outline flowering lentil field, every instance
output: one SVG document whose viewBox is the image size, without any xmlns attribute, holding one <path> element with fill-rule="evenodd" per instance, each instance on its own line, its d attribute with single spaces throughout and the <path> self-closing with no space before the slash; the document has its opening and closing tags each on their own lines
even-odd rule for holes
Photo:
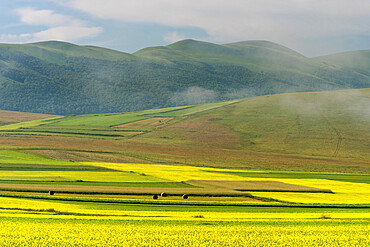
<svg viewBox="0 0 370 247">
<path fill-rule="evenodd" d="M 34 155 L 10 151 L 0 151 L 2 163 L 0 178 L 0 246 L 369 246 L 370 240 L 370 188 L 368 175 L 327 173 L 252 171 L 169 165 L 85 162 L 53 161 Z M 167 192 L 167 196 L 153 200 L 152 195 L 159 194 L 163 191 Z M 187 193 L 190 197 L 186 200 L 181 198 L 182 193 Z M 283 191 L 273 190 L 278 184 Z M 54 195 L 47 194 L 52 190 Z"/>
<path fill-rule="evenodd" d="M 254 173 L 250 171 L 250 178 L 226 173 L 232 171 L 218 169 L 175 166 L 132 164 L 84 163 L 86 165 L 104 167 L 112 170 L 104 171 L 92 171 L 84 167 L 88 171 L 43 171 L 38 173 L 19 170 L 6 171 L 0 175 L 2 189 L 0 191 L 0 246 L 370 246 L 370 213 L 368 204 L 369 200 L 369 184 L 340 181 L 349 179 L 333 174 L 339 180 L 273 178 L 276 181 L 331 190 L 334 193 L 264 192 L 250 192 L 251 197 L 222 195 L 215 197 L 203 195 L 192 195 L 188 200 L 184 200 L 174 192 L 189 189 L 199 193 L 204 189 L 180 182 L 191 178 L 222 181 L 271 181 L 274 173 L 268 178 L 256 178 Z M 150 195 L 139 193 L 146 190 L 156 186 L 163 186 L 157 189 L 169 191 L 169 196 L 153 200 Z M 56 188 L 66 188 L 72 190 L 49 196 L 44 189 L 51 184 Z M 96 188 L 104 188 L 107 192 L 119 188 L 122 194 L 79 191 L 82 187 L 92 190 Z M 80 182 L 80 188 L 73 183 L 74 179 L 89 180 L 91 183 Z M 29 187 L 32 191 L 19 190 L 18 185 Z M 127 178 L 127 182 L 120 185 L 118 181 L 123 178 Z M 347 198 L 344 205 L 340 198 Z M 289 174 L 298 178 L 301 174 Z M 211 190 L 216 188 L 207 188 L 207 194 Z M 6 180 L 10 177 L 18 180 Z M 137 191 L 133 194 L 124 192 Z M 231 192 L 223 189 L 223 193 Z"/>
<path fill-rule="evenodd" d="M 1 217 L 0 230 L 1 246 L 107 246 L 368 246 L 369 242 L 368 234 L 370 229 L 368 222 L 358 221 L 300 221 L 293 220 L 265 221 L 182 221 L 156 220 L 123 220 L 90 218 L 86 219 L 52 219 L 30 218 L 25 217 L 19 218 Z"/>
</svg>

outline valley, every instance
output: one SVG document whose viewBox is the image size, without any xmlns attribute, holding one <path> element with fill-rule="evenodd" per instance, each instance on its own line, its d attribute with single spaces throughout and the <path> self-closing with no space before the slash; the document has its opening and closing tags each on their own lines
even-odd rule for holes
<svg viewBox="0 0 370 247">
<path fill-rule="evenodd" d="M 272 230 L 278 234 L 269 241 L 282 242 L 281 234 L 289 227 L 292 240 L 300 246 L 316 243 L 329 244 L 336 243 L 346 245 L 350 242 L 364 246 L 368 230 L 370 189 L 369 168 L 370 117 L 367 107 L 370 101 L 370 89 L 348 90 L 270 95 L 213 103 L 156 109 L 134 112 L 59 116 L 4 111 L 0 111 L 0 214 L 3 230 L 13 224 L 34 229 L 38 235 L 53 232 L 52 228 L 57 227 L 60 234 L 68 234 L 69 238 L 58 240 L 54 237 L 42 238 L 42 242 L 65 245 L 78 242 L 100 244 L 102 240 L 113 244 L 142 242 L 148 231 L 155 233 L 148 241 L 158 241 L 169 232 L 178 240 L 186 235 L 191 241 L 210 242 L 225 245 L 241 244 L 238 239 Z M 34 237 L 32 232 L 25 233 L 22 227 L 18 232 L 6 231 L 6 241 L 12 245 L 18 243 L 18 233 L 31 241 Z M 262 243 L 264 239 L 255 237 L 250 243 Z M 198 235 L 192 230 L 207 231 L 208 235 Z M 71 232 L 85 235 L 79 241 Z M 97 232 L 95 238 L 88 235 L 91 230 Z M 222 238 L 220 234 L 227 236 L 232 231 L 234 237 Z M 112 238 L 112 234 L 125 231 L 122 235 Z M 130 230 L 139 234 L 128 238 Z M 355 228 L 357 233 L 355 238 L 350 234 Z M 101 230 L 98 226 L 103 226 L 110 231 Z"/>
</svg>

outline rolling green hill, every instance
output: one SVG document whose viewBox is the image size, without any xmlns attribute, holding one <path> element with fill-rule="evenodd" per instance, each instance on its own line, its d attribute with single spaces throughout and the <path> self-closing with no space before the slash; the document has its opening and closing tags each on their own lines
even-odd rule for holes
<svg viewBox="0 0 370 247">
<path fill-rule="evenodd" d="M 370 118 L 370 89 L 360 89 L 306 93 L 295 93 L 260 96 L 231 101 L 160 109 L 137 112 L 69 116 L 30 121 L 0 126 L 0 149 L 20 151 L 60 160 L 118 162 L 182 164 L 200 166 L 228 168 L 237 168 L 257 170 L 278 170 L 365 173 L 369 174 Z"/>
<path fill-rule="evenodd" d="M 353 69 L 357 72 L 362 74 L 365 76 L 369 76 L 370 60 L 370 50 L 365 50 L 361 51 L 358 51 L 348 52 L 313 58 L 313 60 L 324 63 L 331 66 L 336 67 L 342 68 Z"/>
<path fill-rule="evenodd" d="M 220 45 L 191 40 L 185 40 L 163 47 L 152 47 L 130 54 L 103 48 L 88 46 L 79 46 L 67 43 L 53 41 L 19 45 L 0 44 L 0 109 L 55 114 L 78 114 L 135 111 L 149 109 L 229 100 L 252 96 L 289 92 L 312 91 L 370 87 L 369 70 L 367 65 L 369 60 L 368 51 L 340 54 L 322 58 L 310 59 L 290 49 L 268 41 L 251 41 Z M 361 55 L 361 61 L 357 63 L 341 63 L 335 64 L 330 61 L 357 59 Z"/>
</svg>

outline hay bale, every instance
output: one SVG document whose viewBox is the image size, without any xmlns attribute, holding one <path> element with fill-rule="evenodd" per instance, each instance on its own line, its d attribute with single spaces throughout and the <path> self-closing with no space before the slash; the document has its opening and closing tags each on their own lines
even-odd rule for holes
<svg viewBox="0 0 370 247">
<path fill-rule="evenodd" d="M 186 194 L 185 194 L 181 197 L 184 199 L 188 199 L 188 195 Z"/>
<path fill-rule="evenodd" d="M 162 197 L 166 197 L 168 195 L 164 192 L 162 192 L 161 195 Z"/>
<path fill-rule="evenodd" d="M 158 195 L 153 195 L 153 199 L 155 200 L 158 199 Z"/>
<path fill-rule="evenodd" d="M 53 191 L 49 191 L 49 195 L 54 195 L 55 192 Z"/>
</svg>

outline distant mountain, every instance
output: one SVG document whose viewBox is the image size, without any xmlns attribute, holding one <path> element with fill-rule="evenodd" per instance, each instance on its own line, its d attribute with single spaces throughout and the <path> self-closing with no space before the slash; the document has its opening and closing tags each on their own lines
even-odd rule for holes
<svg viewBox="0 0 370 247">
<path fill-rule="evenodd" d="M 334 67 L 338 67 L 341 69 L 352 69 L 357 72 L 362 74 L 365 76 L 369 76 L 370 74 L 370 50 L 364 50 L 360 51 L 355 51 L 336 54 L 314 58 L 312 59 L 314 60 Z"/>
<path fill-rule="evenodd" d="M 132 54 L 120 52 L 104 48 L 89 46 L 79 46 L 62 42 L 53 41 L 19 45 L 0 44 L 0 109 L 55 114 L 77 114 L 133 111 L 171 106 L 195 104 L 240 98 L 251 96 L 289 92 L 312 91 L 370 87 L 369 51 L 359 51 L 316 58 L 308 58 L 286 47 L 267 41 L 249 41 L 220 45 L 192 40 L 185 40 L 163 47 L 149 47 Z"/>
</svg>

